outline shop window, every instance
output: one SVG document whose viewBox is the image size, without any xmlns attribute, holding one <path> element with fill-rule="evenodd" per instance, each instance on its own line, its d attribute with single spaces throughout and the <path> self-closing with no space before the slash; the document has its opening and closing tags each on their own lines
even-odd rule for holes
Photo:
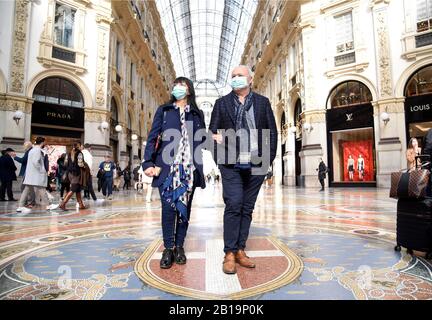
<svg viewBox="0 0 432 320">
<path fill-rule="evenodd" d="M 417 0 L 417 32 L 423 32 L 432 29 L 432 0 Z"/>
<path fill-rule="evenodd" d="M 363 84 L 357 81 L 347 81 L 337 86 L 332 92 L 330 96 L 330 108 L 336 108 L 349 106 L 368 103 L 372 100 L 372 95 L 369 89 Z"/>
<path fill-rule="evenodd" d="M 82 96 L 79 90 L 76 85 L 66 79 L 54 77 L 50 77 L 43 80 L 36 86 L 33 95 L 36 101 L 44 102 L 46 103 L 63 105 L 65 106 L 78 107 L 82 108 L 84 105 Z"/>
<path fill-rule="evenodd" d="M 55 15 L 54 24 L 54 39 L 56 44 L 65 47 L 70 48 L 74 48 L 74 27 L 76 10 L 70 7 L 60 3 L 56 3 Z"/>
<path fill-rule="evenodd" d="M 355 62 L 354 42 L 353 31 L 353 26 L 352 13 L 350 12 L 342 15 L 335 16 L 335 36 L 336 40 L 335 42 L 336 48 L 335 55 L 335 66 L 338 66 L 353 63 Z"/>
<path fill-rule="evenodd" d="M 405 97 L 409 97 L 427 94 L 432 94 L 432 65 L 423 68 L 416 72 L 410 79 L 407 84 L 405 92 Z"/>
</svg>

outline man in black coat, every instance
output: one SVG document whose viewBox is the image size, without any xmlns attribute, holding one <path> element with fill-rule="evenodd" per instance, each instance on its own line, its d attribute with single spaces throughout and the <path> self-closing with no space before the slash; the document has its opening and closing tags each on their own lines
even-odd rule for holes
<svg viewBox="0 0 432 320">
<path fill-rule="evenodd" d="M 245 253 L 246 244 L 252 219 L 252 215 L 257 197 L 267 172 L 276 155 L 277 145 L 277 129 L 269 99 L 251 91 L 252 73 L 247 66 L 237 66 L 232 73 L 231 85 L 234 91 L 217 100 L 213 109 L 209 129 L 213 135 L 213 139 L 217 142 L 214 152 L 214 158 L 221 172 L 223 188 L 223 196 L 225 204 L 224 221 L 224 248 L 225 256 L 222 270 L 227 274 L 236 274 L 236 263 L 248 268 L 255 268 L 254 264 Z"/>
<path fill-rule="evenodd" d="M 7 148 L 5 151 L 4 155 L 0 157 L 0 180 L 1 184 L 0 187 L 0 201 L 6 201 L 5 196 L 7 191 L 8 201 L 16 201 L 13 196 L 12 187 L 12 182 L 17 180 L 16 171 L 17 169 L 14 163 L 13 159 L 16 155 L 13 149 Z"/>
</svg>

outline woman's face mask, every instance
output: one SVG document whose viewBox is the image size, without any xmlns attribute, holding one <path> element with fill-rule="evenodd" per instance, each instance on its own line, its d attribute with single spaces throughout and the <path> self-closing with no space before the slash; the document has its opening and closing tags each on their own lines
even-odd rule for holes
<svg viewBox="0 0 432 320">
<path fill-rule="evenodd" d="M 175 85 L 171 93 L 175 98 L 176 100 L 180 100 L 186 97 L 187 93 L 187 87 L 183 85 L 179 84 L 178 84 L 176 85 Z"/>
<path fill-rule="evenodd" d="M 243 89 L 249 86 L 248 79 L 246 76 L 236 76 L 231 79 L 231 87 L 235 90 L 239 89 Z"/>
</svg>

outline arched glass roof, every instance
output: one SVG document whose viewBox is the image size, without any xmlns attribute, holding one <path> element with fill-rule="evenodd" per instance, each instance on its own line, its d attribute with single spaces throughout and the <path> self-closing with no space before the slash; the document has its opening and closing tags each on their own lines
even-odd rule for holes
<svg viewBox="0 0 432 320">
<path fill-rule="evenodd" d="M 220 89 L 226 86 L 228 76 L 232 68 L 240 62 L 241 57 L 256 8 L 258 0 L 156 0 L 157 5 L 177 75 L 183 75 L 196 82 L 204 80 L 212 80 Z"/>
</svg>

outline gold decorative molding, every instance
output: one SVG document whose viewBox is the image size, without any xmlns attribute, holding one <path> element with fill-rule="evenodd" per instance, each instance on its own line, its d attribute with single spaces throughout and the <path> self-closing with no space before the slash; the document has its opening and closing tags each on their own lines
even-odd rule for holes
<svg viewBox="0 0 432 320">
<path fill-rule="evenodd" d="M 304 111 L 301 115 L 301 119 L 302 123 L 308 122 L 309 123 L 325 123 L 326 121 L 326 109 L 321 109 L 319 110 L 310 110 Z"/>
<path fill-rule="evenodd" d="M 107 62 L 106 41 L 107 43 L 107 32 L 102 28 L 98 28 L 98 51 L 97 70 L 96 75 L 97 73 L 96 94 L 96 105 L 101 107 L 105 107 L 106 103 L 107 71 L 108 67 Z"/>
<path fill-rule="evenodd" d="M 24 74 L 25 70 L 26 46 L 27 31 L 28 9 L 29 0 L 15 0 L 15 17 L 13 34 L 12 57 L 11 61 L 10 84 L 10 91 L 18 93 L 24 93 Z"/>
<path fill-rule="evenodd" d="M 404 103 L 405 101 L 405 97 L 400 97 L 402 98 L 394 98 L 384 99 L 372 102 L 372 103 L 374 110 L 374 116 L 379 116 L 382 112 L 393 113 L 405 113 L 405 107 Z"/>
<path fill-rule="evenodd" d="M 9 94 L 0 94 L 0 111 L 9 111 L 13 112 L 19 110 L 25 113 L 30 114 L 32 109 L 32 106 L 34 99 L 26 97 Z"/>
<path fill-rule="evenodd" d="M 100 123 L 104 121 L 108 121 L 110 117 L 110 112 L 106 110 L 102 110 L 93 108 L 85 108 L 85 121 L 88 122 L 96 122 Z"/>
<path fill-rule="evenodd" d="M 380 10 L 382 11 L 376 12 L 377 31 L 378 47 L 378 61 L 380 84 L 380 97 L 389 97 L 393 96 L 392 76 L 390 51 L 389 47 L 390 47 L 388 32 L 387 15 L 386 11 Z"/>
</svg>

